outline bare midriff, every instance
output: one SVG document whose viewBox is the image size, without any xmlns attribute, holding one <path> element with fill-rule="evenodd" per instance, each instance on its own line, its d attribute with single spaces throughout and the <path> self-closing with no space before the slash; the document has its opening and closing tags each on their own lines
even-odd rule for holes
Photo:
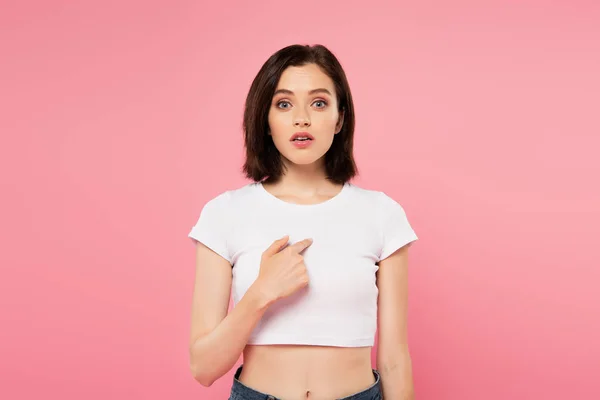
<svg viewBox="0 0 600 400">
<path fill-rule="evenodd" d="M 373 385 L 375 381 L 371 363 L 371 347 L 343 347 L 292 345 L 247 345 L 244 351 L 244 358 L 242 372 L 238 379 L 245 385 L 257 391 L 288 400 L 305 399 L 318 400 L 325 399 L 329 400 L 343 398 L 362 391 Z"/>
</svg>

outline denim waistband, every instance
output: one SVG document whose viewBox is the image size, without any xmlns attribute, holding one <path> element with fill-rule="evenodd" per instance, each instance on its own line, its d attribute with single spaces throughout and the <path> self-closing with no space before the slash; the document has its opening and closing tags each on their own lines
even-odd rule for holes
<svg viewBox="0 0 600 400">
<path fill-rule="evenodd" d="M 240 382 L 238 379 L 242 372 L 243 364 L 236 370 L 229 400 L 283 400 L 271 395 L 260 392 L 249 387 Z M 380 376 L 379 372 L 373 368 L 373 373 L 375 377 L 375 381 L 369 388 L 338 400 L 378 400 L 382 399 L 382 394 Z"/>
</svg>

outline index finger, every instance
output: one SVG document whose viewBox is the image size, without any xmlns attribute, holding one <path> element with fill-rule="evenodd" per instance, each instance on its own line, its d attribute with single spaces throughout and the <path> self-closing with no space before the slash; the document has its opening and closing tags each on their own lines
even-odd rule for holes
<svg viewBox="0 0 600 400">
<path fill-rule="evenodd" d="M 301 241 L 295 243 L 289 246 L 292 250 L 299 253 L 305 249 L 313 243 L 313 241 L 310 237 Z"/>
</svg>

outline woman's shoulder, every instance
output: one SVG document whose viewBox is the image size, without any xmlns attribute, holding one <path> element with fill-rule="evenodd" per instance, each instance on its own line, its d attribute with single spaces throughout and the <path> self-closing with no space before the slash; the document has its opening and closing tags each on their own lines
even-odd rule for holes
<svg viewBox="0 0 600 400">
<path fill-rule="evenodd" d="M 248 197 L 256 194 L 258 187 L 256 182 L 251 182 L 244 184 L 230 187 L 215 193 L 210 197 L 206 203 L 207 204 L 223 207 L 239 204 L 243 204 Z"/>
<path fill-rule="evenodd" d="M 378 220 L 386 220 L 392 218 L 395 216 L 404 216 L 406 212 L 401 199 L 402 195 L 394 192 L 392 195 L 392 189 L 368 187 L 363 187 L 355 185 L 351 185 L 351 192 L 353 193 L 352 202 L 363 209 L 368 209 L 374 212 Z"/>
<path fill-rule="evenodd" d="M 348 184 L 354 196 L 359 199 L 363 199 L 378 205 L 381 204 L 385 205 L 391 201 L 396 202 L 393 197 L 387 194 L 387 192 L 380 188 L 361 186 L 354 184 Z"/>
</svg>

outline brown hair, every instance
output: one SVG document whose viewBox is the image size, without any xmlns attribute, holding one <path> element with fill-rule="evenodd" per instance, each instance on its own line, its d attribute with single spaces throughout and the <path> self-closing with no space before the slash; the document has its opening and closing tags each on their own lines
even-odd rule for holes
<svg viewBox="0 0 600 400">
<path fill-rule="evenodd" d="M 334 82 L 339 112 L 344 112 L 343 128 L 334 137 L 333 143 L 325 155 L 326 178 L 335 183 L 345 183 L 359 173 L 353 156 L 353 142 L 355 123 L 354 108 L 350 89 L 344 70 L 335 56 L 324 45 L 301 45 L 295 44 L 281 49 L 272 55 L 262 66 L 252 83 L 246 98 L 243 121 L 243 126 L 246 156 L 242 171 L 246 177 L 258 182 L 265 178 L 269 181 L 276 181 L 282 176 L 284 167 L 280 155 L 269 134 L 268 115 L 273 96 L 283 71 L 290 66 L 300 66 L 313 63 L 319 66 Z"/>
</svg>

